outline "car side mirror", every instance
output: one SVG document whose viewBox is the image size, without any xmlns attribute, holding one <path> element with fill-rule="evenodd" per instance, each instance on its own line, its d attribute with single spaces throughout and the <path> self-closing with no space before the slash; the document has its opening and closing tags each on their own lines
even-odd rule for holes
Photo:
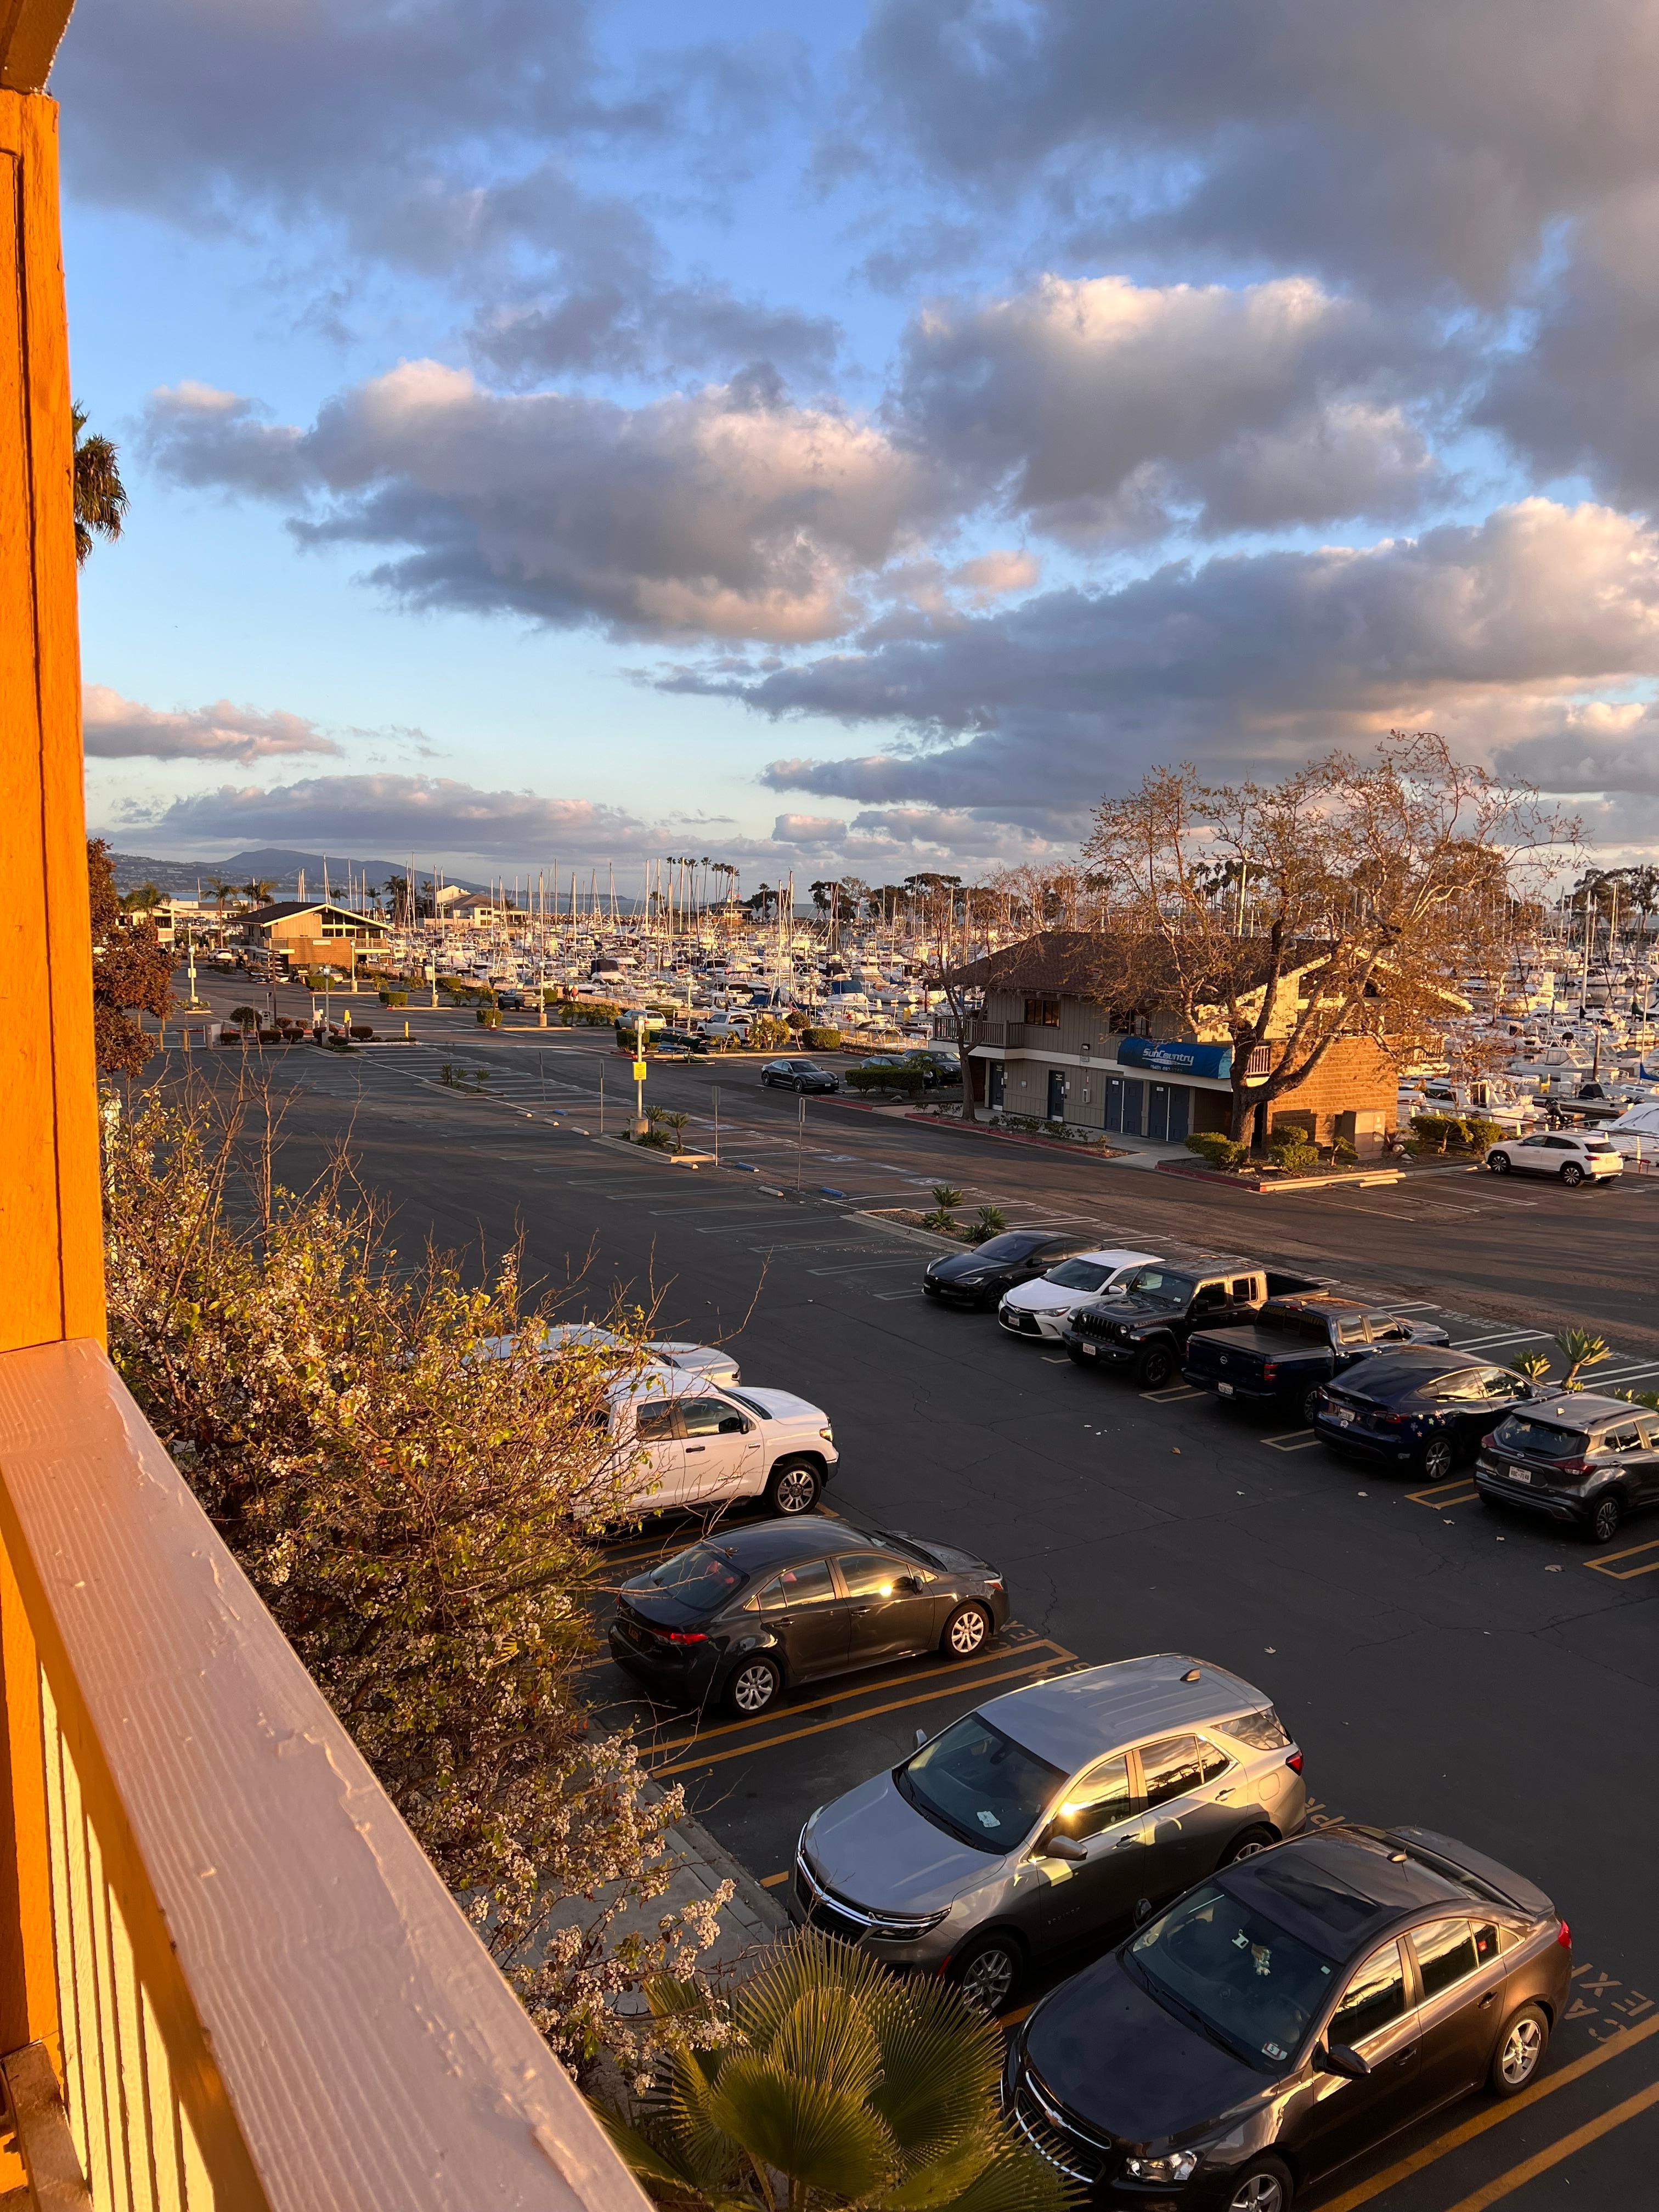
<svg viewBox="0 0 1659 2212">
<path fill-rule="evenodd" d="M 1332 2045 L 1316 2053 L 1315 2061 L 1316 2068 L 1346 2080 L 1361 2080 L 1369 2076 L 1371 2071 L 1370 2064 L 1358 2051 L 1348 2045 Z"/>
<path fill-rule="evenodd" d="M 1063 1833 L 1055 1832 L 1049 1835 L 1042 1845 L 1042 1854 L 1050 1858 L 1073 1864 L 1087 1863 L 1088 1852 L 1081 1842 Z"/>
<path fill-rule="evenodd" d="M 748 1420 L 741 1415 L 731 1415 L 721 1419 L 719 1432 L 722 1434 L 733 1433 L 747 1433 L 750 1426 Z"/>
<path fill-rule="evenodd" d="M 920 1577 L 913 1574 L 904 1574 L 896 1578 L 894 1588 L 896 1594 L 912 1595 L 920 1593 L 921 1587 Z"/>
</svg>

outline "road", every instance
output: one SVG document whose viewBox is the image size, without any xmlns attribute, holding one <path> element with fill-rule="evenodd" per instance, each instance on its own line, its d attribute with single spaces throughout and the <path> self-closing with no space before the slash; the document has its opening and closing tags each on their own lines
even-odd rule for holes
<svg viewBox="0 0 1659 2212">
<path fill-rule="evenodd" d="M 613 1114 L 621 1067 L 602 1033 L 482 1042 L 452 1021 L 446 1042 L 337 1056 L 306 1046 L 267 1056 L 297 1166 L 347 1132 L 364 1176 L 398 1207 L 400 1232 L 497 1249 L 521 1231 L 530 1268 L 556 1284 L 586 1263 L 584 1303 L 599 1313 L 613 1291 L 655 1290 L 665 1329 L 732 1342 L 748 1381 L 800 1389 L 831 1412 L 843 1461 L 828 1504 L 860 1522 L 930 1531 L 980 1551 L 1007 1574 L 1019 1627 L 965 1674 L 928 1662 L 801 1694 L 761 1723 L 702 1732 L 644 1707 L 606 1662 L 592 1676 L 600 1705 L 638 1721 L 708 1825 L 763 1880 L 784 1874 L 804 1814 L 977 1699 L 1051 1668 L 1169 1649 L 1231 1666 L 1271 1695 L 1304 1747 L 1318 1815 L 1423 1822 L 1516 1864 L 1547 1887 L 1574 1927 L 1577 1993 L 1536 2095 L 1518 2109 L 1470 2104 L 1426 2124 L 1319 2200 L 1332 2212 L 1467 2212 L 1582 2203 L 1588 2191 L 1639 2203 L 1659 2138 L 1659 1918 L 1647 1826 L 1659 1688 L 1653 1626 L 1659 1534 L 1634 1523 L 1608 1558 L 1553 1530 L 1482 1510 L 1461 1480 L 1432 1491 L 1334 1462 L 1304 1432 L 1233 1416 L 1181 1389 L 1145 1395 L 921 1299 L 916 1283 L 926 1251 L 873 1217 L 943 1176 L 1024 1217 L 1090 1220 L 1115 1234 L 1182 1238 L 1328 1265 L 1346 1281 L 1405 1290 L 1496 1358 L 1571 1317 L 1602 1321 L 1632 1380 L 1656 1364 L 1642 1249 L 1650 1188 L 1582 1194 L 1451 1176 L 1359 1198 L 1226 1201 L 1156 1176 L 811 1103 L 799 1144 L 795 1099 L 758 1097 L 733 1066 L 652 1071 L 653 1096 L 708 1115 L 720 1087 L 723 1168 L 688 1170 L 597 1136 L 599 1072 Z M 489 1071 L 483 1094 L 443 1085 L 443 1061 Z M 617 1556 L 618 1579 L 679 1534 L 669 1529 Z"/>
</svg>

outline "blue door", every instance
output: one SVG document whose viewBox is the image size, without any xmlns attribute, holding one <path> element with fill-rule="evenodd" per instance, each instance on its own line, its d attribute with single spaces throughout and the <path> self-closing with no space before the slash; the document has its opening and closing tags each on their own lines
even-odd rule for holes
<svg viewBox="0 0 1659 2212">
<path fill-rule="evenodd" d="M 1006 1062 L 999 1059 L 988 1061 L 988 1103 L 993 1109 L 1002 1110 L 1006 1105 Z"/>
<path fill-rule="evenodd" d="M 1063 1121 L 1065 1115 L 1065 1103 L 1067 1085 L 1064 1070 L 1050 1069 L 1048 1075 L 1048 1095 L 1047 1118 L 1050 1121 Z"/>
<path fill-rule="evenodd" d="M 1171 1143 L 1184 1142 L 1190 1126 L 1190 1109 L 1194 1094 L 1187 1085 L 1170 1085 L 1168 1136 Z"/>
</svg>

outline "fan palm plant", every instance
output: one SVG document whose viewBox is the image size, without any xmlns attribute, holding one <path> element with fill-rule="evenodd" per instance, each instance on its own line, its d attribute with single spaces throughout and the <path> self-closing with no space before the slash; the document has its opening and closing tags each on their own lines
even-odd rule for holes
<svg viewBox="0 0 1659 2212">
<path fill-rule="evenodd" d="M 1567 1364 L 1560 1384 L 1564 1390 L 1571 1391 L 1582 1388 L 1580 1377 L 1583 1370 L 1606 1360 L 1611 1356 L 1608 1346 L 1600 1336 L 1577 1327 L 1570 1327 L 1559 1332 L 1555 1340 Z"/>
<path fill-rule="evenodd" d="M 805 1930 L 776 1947 L 732 1999 L 714 1999 L 684 1984 L 659 1982 L 648 1991 L 653 2014 L 667 2027 L 675 2049 L 631 2119 L 601 2113 L 614 2145 L 649 2193 L 667 2207 L 713 2207 L 722 2212 L 841 2212 L 841 2208 L 870 2208 L 870 2212 L 1060 2212 L 1079 2192 L 1009 2130 L 998 2109 L 1000 2038 L 994 2024 L 948 1983 L 896 1979 L 849 1947 Z"/>
</svg>

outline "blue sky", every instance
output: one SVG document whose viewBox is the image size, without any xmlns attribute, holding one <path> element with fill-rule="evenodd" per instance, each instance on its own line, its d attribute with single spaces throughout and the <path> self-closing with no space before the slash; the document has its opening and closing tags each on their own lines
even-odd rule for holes
<svg viewBox="0 0 1659 2212">
<path fill-rule="evenodd" d="M 73 21 L 52 86 L 63 102 L 68 270 L 76 393 L 122 446 L 133 514 L 83 577 L 90 821 L 129 849 L 204 855 L 276 842 L 519 871 L 696 848 L 760 876 L 854 872 L 877 882 L 944 862 L 970 875 L 1068 853 L 1097 800 L 1163 760 L 1256 775 L 1415 726 L 1559 796 L 1612 853 L 1645 851 L 1659 826 L 1659 537 L 1648 520 L 1656 484 L 1659 27 L 1638 0 L 884 0 L 864 12 L 510 0 L 110 0 Z"/>
</svg>

